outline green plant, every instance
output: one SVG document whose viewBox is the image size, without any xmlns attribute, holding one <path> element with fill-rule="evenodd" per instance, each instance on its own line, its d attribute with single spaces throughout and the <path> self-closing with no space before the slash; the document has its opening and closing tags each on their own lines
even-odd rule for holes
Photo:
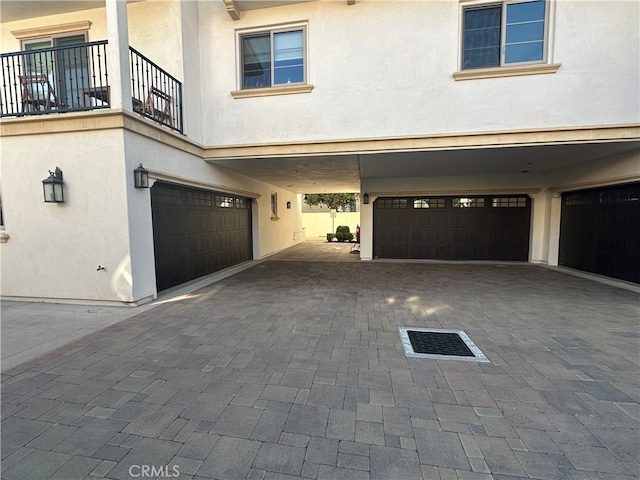
<svg viewBox="0 0 640 480">
<path fill-rule="evenodd" d="M 331 242 L 335 236 L 335 234 L 333 233 L 327 233 L 326 236 L 328 242 Z"/>
<path fill-rule="evenodd" d="M 342 242 L 345 241 L 351 241 L 354 237 L 354 236 L 350 231 L 349 227 L 347 226 L 338 226 L 336 230 L 336 234 L 335 235 L 338 241 Z"/>
</svg>

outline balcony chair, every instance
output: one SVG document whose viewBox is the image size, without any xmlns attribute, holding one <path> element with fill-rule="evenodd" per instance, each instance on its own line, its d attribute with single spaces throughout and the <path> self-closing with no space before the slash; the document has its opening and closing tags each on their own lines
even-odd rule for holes
<svg viewBox="0 0 640 480">
<path fill-rule="evenodd" d="M 172 97 L 166 93 L 152 86 L 148 94 L 144 107 L 144 113 L 146 114 L 155 120 L 163 124 L 173 125 L 173 121 L 171 113 L 171 109 Z"/>
<path fill-rule="evenodd" d="M 47 75 L 41 74 L 28 74 L 30 75 L 19 76 L 22 87 L 22 112 L 33 111 L 47 111 L 62 108 L 51 82 L 52 80 Z"/>
</svg>

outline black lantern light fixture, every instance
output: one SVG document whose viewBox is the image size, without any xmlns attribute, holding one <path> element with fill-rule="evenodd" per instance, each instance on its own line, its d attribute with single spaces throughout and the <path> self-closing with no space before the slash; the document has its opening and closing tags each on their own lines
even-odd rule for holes
<svg viewBox="0 0 640 480">
<path fill-rule="evenodd" d="M 134 184 L 135 188 L 149 188 L 149 181 L 148 172 L 143 166 L 141 162 L 138 167 L 134 171 Z"/>
<path fill-rule="evenodd" d="M 362 199 L 363 197 L 363 203 L 365 204 L 369 204 L 370 198 L 368 193 L 364 193 Z"/>
<path fill-rule="evenodd" d="M 50 175 L 47 179 L 42 180 L 44 197 L 44 202 L 51 203 L 64 203 L 64 192 L 62 171 L 57 166 L 54 171 L 49 171 Z"/>
<path fill-rule="evenodd" d="M 287 201 L 286 206 L 287 209 L 291 209 L 292 206 L 291 201 Z"/>
</svg>

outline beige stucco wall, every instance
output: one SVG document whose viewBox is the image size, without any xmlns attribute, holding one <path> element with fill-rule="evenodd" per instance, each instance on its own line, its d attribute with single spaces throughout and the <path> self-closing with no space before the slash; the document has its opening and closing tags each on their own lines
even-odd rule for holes
<svg viewBox="0 0 640 480">
<path fill-rule="evenodd" d="M 107 38 L 106 15 L 104 7 L 98 9 L 80 10 L 58 15 L 43 16 L 35 17 L 25 20 L 10 22 L 2 22 L 0 30 L 0 40 L 3 53 L 21 51 L 21 44 L 20 40 L 16 38 L 12 32 L 18 30 L 41 27 L 48 27 L 82 21 L 90 21 L 91 25 L 88 31 L 88 41 L 94 41 L 103 40 Z"/>
<path fill-rule="evenodd" d="M 131 285 L 132 274 L 127 217 L 127 202 L 133 188 L 127 181 L 128 174 L 123 161 L 124 141 L 117 131 L 106 131 L 97 137 L 75 134 L 45 134 L 27 138 L 3 138 L 1 147 L 2 161 L 0 172 L 5 230 L 10 236 L 8 242 L 0 245 L 2 260 L 2 295 L 51 299 L 76 299 L 130 302 L 134 300 Z M 63 172 L 65 204 L 49 204 L 43 202 L 42 180 L 58 165 Z M 97 271 L 98 265 L 104 266 L 105 270 Z"/>
<path fill-rule="evenodd" d="M 261 258 L 303 241 L 299 197 L 291 192 L 209 164 L 200 156 L 157 139 L 178 138 L 145 120 L 133 120 L 132 129 L 113 128 L 102 130 L 78 131 L 80 126 L 91 118 L 91 114 L 70 113 L 64 116 L 47 117 L 41 125 L 45 132 L 55 124 L 76 125 L 68 132 L 45 134 L 3 136 L 1 145 L 2 163 L 0 171 L 3 214 L 8 241 L 0 244 L 2 294 L 4 298 L 125 303 L 146 301 L 156 296 L 150 189 L 134 189 L 132 172 L 141 162 L 150 172 L 150 178 L 221 191 L 228 191 L 252 198 L 254 258 Z M 63 170 L 66 202 L 60 205 L 43 203 L 42 182 L 57 165 Z M 270 193 L 278 195 L 278 219 L 272 219 L 270 213 Z M 292 209 L 286 209 L 286 201 L 292 201 Z M 13 120 L 15 125 L 26 126 L 19 120 Z M 38 125 L 38 118 L 29 122 Z"/>
<path fill-rule="evenodd" d="M 457 81 L 451 75 L 458 70 L 461 1 L 358 1 L 351 7 L 341 0 L 307 3 L 242 12 L 240 20 L 234 21 L 226 14 L 223 2 L 200 2 L 201 69 L 212 73 L 203 78 L 204 124 L 224 126 L 205 130 L 204 144 L 244 144 L 402 136 L 611 124 L 637 123 L 640 117 L 638 80 L 640 68 L 639 3 L 626 1 L 559 1 L 551 3 L 552 15 L 550 60 L 562 66 L 553 74 Z M 281 25 L 298 21 L 308 22 L 308 77 L 314 88 L 311 93 L 235 99 L 229 93 L 238 87 L 237 30 L 255 27 Z M 616 55 L 602 55 L 605 50 Z"/>
</svg>

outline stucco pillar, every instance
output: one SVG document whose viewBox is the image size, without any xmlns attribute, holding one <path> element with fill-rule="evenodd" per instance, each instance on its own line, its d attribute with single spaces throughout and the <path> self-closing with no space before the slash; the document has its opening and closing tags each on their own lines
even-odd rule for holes
<svg viewBox="0 0 640 480">
<path fill-rule="evenodd" d="M 131 89 L 131 83 L 129 67 L 129 47 L 128 34 L 127 7 L 126 0 L 106 0 L 107 36 L 108 42 L 107 53 L 110 93 L 110 100 L 111 108 L 120 109 L 132 110 Z"/>
<path fill-rule="evenodd" d="M 361 230 L 360 243 L 360 256 L 361 260 L 373 260 L 373 203 L 377 197 L 370 195 L 369 204 L 360 203 L 360 226 Z"/>
<path fill-rule="evenodd" d="M 547 263 L 548 259 L 549 226 L 550 220 L 550 202 L 551 194 L 546 191 L 542 191 L 529 195 L 532 200 L 532 205 L 530 257 L 529 260 L 532 263 Z"/>
<path fill-rule="evenodd" d="M 553 193 L 551 200 L 550 225 L 549 230 L 549 242 L 548 265 L 553 266 L 557 266 L 559 257 L 559 248 L 560 230 L 561 214 L 562 198 L 561 193 Z"/>
</svg>

